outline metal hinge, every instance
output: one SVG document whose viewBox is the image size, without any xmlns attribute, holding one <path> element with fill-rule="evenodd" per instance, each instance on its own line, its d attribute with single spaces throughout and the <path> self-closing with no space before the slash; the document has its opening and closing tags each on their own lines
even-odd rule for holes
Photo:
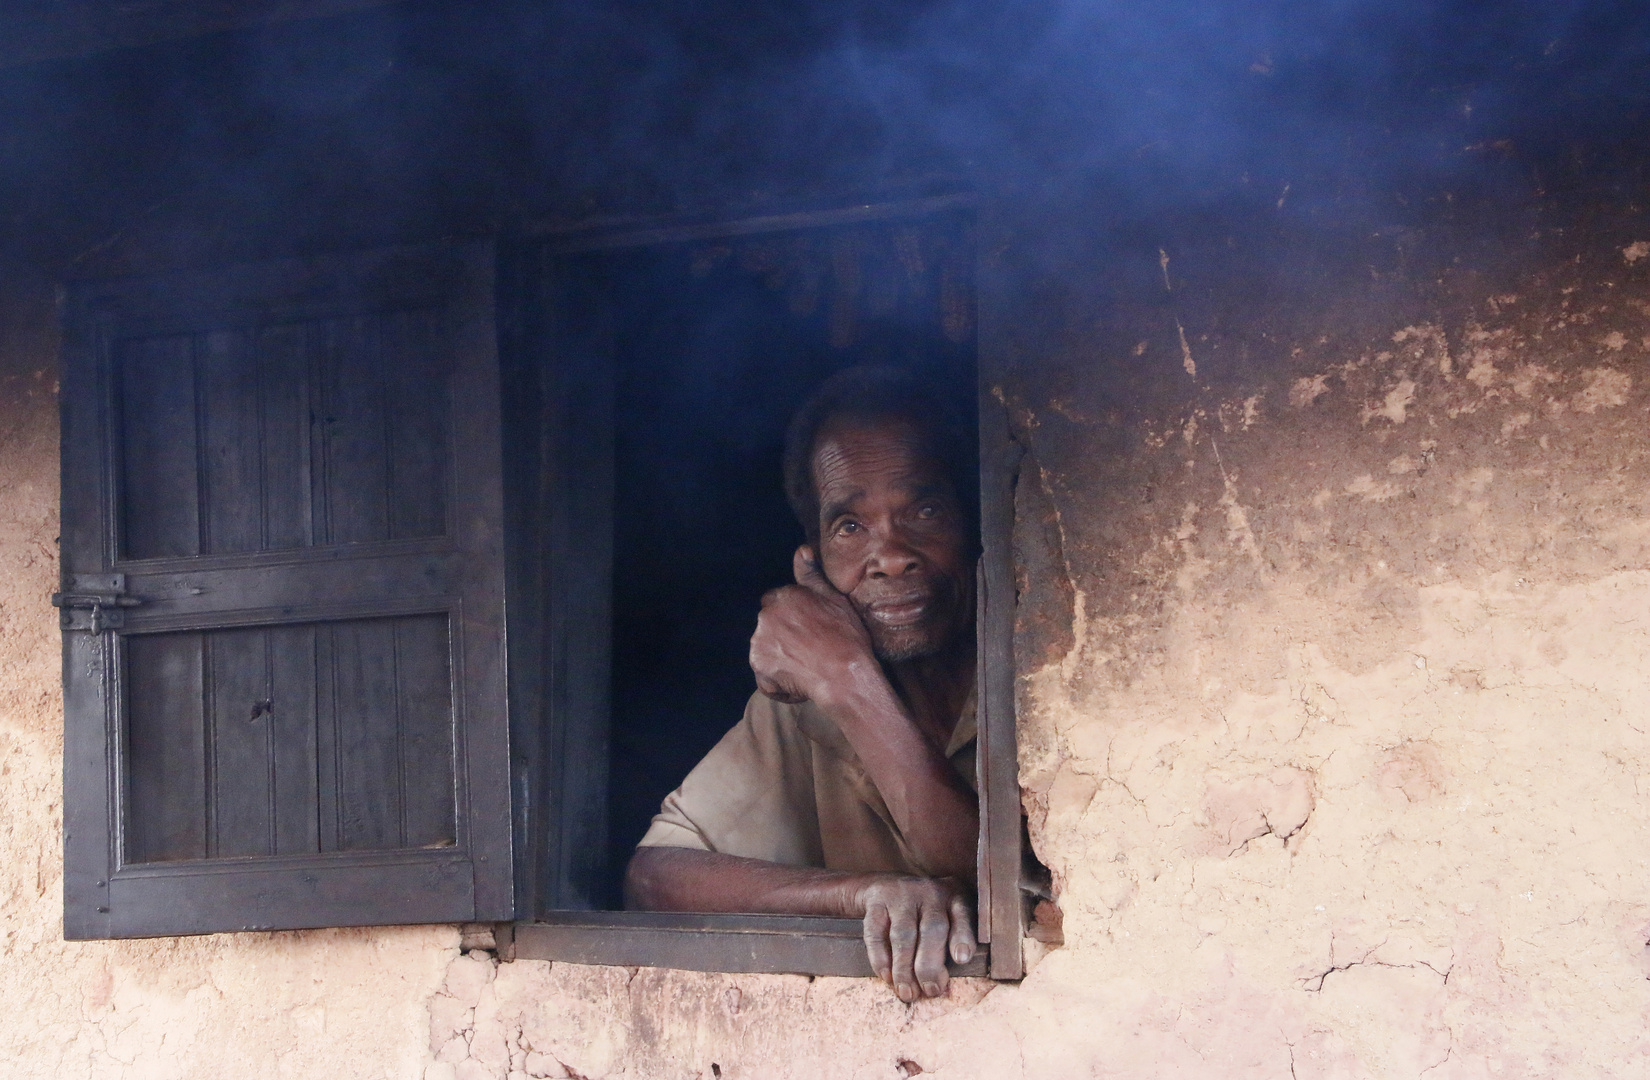
<svg viewBox="0 0 1650 1080">
<path fill-rule="evenodd" d="M 60 610 L 60 624 L 63 630 L 87 630 L 98 633 L 125 626 L 124 609 L 142 605 L 141 598 L 126 595 L 126 576 L 122 574 L 76 574 L 69 577 L 67 590 L 52 594 L 51 603 Z"/>
</svg>

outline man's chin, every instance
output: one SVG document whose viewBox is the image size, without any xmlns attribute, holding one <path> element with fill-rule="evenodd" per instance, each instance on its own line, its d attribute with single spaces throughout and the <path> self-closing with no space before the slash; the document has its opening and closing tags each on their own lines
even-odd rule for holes
<svg viewBox="0 0 1650 1080">
<path fill-rule="evenodd" d="M 926 627 L 896 629 L 873 629 L 871 634 L 873 653 L 880 662 L 887 664 L 899 664 L 934 656 L 944 651 L 950 640 L 951 635 Z"/>
</svg>

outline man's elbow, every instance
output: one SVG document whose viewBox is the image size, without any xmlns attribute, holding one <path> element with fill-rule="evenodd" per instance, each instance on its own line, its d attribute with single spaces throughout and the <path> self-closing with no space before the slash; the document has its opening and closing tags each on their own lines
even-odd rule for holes
<svg viewBox="0 0 1650 1080">
<path fill-rule="evenodd" d="M 656 847 L 638 847 L 634 852 L 626 870 L 623 888 L 624 907 L 628 910 L 660 910 L 663 906 L 662 901 L 668 856 L 668 849 Z"/>
</svg>

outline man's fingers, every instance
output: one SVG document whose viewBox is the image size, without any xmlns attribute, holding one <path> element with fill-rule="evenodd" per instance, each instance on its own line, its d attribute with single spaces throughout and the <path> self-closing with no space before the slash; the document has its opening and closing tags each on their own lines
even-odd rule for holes
<svg viewBox="0 0 1650 1080">
<path fill-rule="evenodd" d="M 758 690 L 766 696 L 775 701 L 788 704 L 797 704 L 807 700 L 805 696 L 794 693 L 785 689 L 769 678 L 758 674 L 756 680 Z"/>
<path fill-rule="evenodd" d="M 815 550 L 810 546 L 805 544 L 798 547 L 793 557 L 793 574 L 797 584 L 825 597 L 835 597 L 840 595 L 825 576 L 818 562 Z"/>
<path fill-rule="evenodd" d="M 919 938 L 914 965 L 914 974 L 925 996 L 938 997 L 945 993 L 949 977 L 945 962 L 950 928 L 950 919 L 946 906 L 936 898 L 925 898 L 920 912 Z"/>
<path fill-rule="evenodd" d="M 872 904 L 867 909 L 863 921 L 863 936 L 870 965 L 877 978 L 892 982 L 892 960 L 889 942 L 890 917 L 887 907 L 881 904 Z"/>
<path fill-rule="evenodd" d="M 919 936 L 919 913 L 916 904 L 901 902 L 888 909 L 889 925 L 887 936 L 892 958 L 892 981 L 897 996 L 908 1004 L 915 1001 L 921 994 L 914 969 Z"/>
<path fill-rule="evenodd" d="M 758 631 L 752 637 L 749 653 L 749 661 L 759 691 L 771 699 L 782 703 L 795 704 L 808 700 L 806 696 L 782 685 L 771 673 L 772 666 L 768 661 L 769 643 L 765 642 L 764 633 L 759 619 Z M 778 590 L 768 593 L 770 598 L 776 594 Z M 763 597 L 766 604 L 768 597 Z"/>
<path fill-rule="evenodd" d="M 950 902 L 950 919 L 949 950 L 952 960 L 959 964 L 966 964 L 973 959 L 977 946 L 973 925 L 973 910 L 964 895 L 958 894 L 953 896 Z"/>
<path fill-rule="evenodd" d="M 955 880 L 901 877 L 876 884 L 865 896 L 864 936 L 869 958 L 878 977 L 891 982 L 898 997 L 908 1005 L 923 997 L 940 997 L 947 992 L 950 975 L 947 958 L 961 964 L 973 960 L 978 948 L 974 934 L 972 905 Z"/>
</svg>

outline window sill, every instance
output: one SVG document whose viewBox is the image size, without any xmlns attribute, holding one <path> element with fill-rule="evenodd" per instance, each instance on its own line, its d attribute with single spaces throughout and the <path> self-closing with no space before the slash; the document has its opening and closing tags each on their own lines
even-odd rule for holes
<svg viewBox="0 0 1650 1080">
<path fill-rule="evenodd" d="M 641 966 L 724 973 L 785 973 L 821 976 L 871 977 L 872 973 L 865 953 L 860 920 L 804 916 L 643 912 L 580 912 L 554 912 L 537 920 L 499 926 L 498 943 L 501 960 L 529 959 L 611 966 Z M 986 977 L 988 970 L 988 948 L 981 945 L 968 965 L 949 964 L 952 975 Z"/>
</svg>

